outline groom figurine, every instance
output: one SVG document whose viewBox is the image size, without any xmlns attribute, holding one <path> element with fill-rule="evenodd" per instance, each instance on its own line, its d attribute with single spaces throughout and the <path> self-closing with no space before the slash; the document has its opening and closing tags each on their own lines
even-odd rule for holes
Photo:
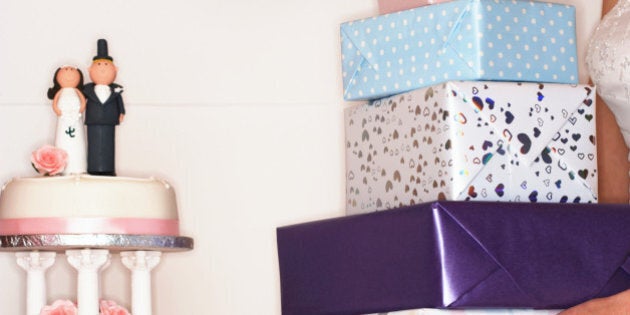
<svg viewBox="0 0 630 315">
<path fill-rule="evenodd" d="M 87 159 L 87 170 L 89 174 L 98 175 L 115 176 L 115 126 L 122 122 L 125 114 L 124 104 L 121 96 L 122 87 L 114 82 L 117 72 L 117 68 L 113 63 L 113 58 L 108 55 L 107 40 L 99 39 L 97 43 L 97 54 L 94 58 L 88 72 L 92 83 L 86 84 L 82 90 L 86 98 L 85 124 L 87 125 L 88 148 Z"/>
</svg>

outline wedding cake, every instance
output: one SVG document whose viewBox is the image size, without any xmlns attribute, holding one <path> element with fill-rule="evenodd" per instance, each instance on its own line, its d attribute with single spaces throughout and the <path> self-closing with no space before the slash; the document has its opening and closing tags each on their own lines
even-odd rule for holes
<svg viewBox="0 0 630 315">
<path fill-rule="evenodd" d="M 91 82 L 84 85 L 82 72 L 75 66 L 65 65 L 58 67 L 53 76 L 53 83 L 47 94 L 57 119 L 54 144 L 45 144 L 31 154 L 30 162 L 39 176 L 21 176 L 8 180 L 0 190 L 0 248 L 15 252 L 18 265 L 27 272 L 26 315 L 78 314 L 83 315 L 112 314 L 129 315 L 129 311 L 112 301 L 101 299 L 99 291 L 99 272 L 110 264 L 112 253 L 119 253 L 121 261 L 131 272 L 131 289 L 132 311 L 134 315 L 152 315 L 151 290 L 151 270 L 159 263 L 162 251 L 180 251 L 192 249 L 192 238 L 180 236 L 176 195 L 171 185 L 161 179 L 117 176 L 115 165 L 115 136 L 117 125 L 123 122 L 126 113 L 122 95 L 123 87 L 114 82 L 118 69 L 109 55 L 106 40 L 97 40 L 97 53 L 88 69 Z M 76 299 L 60 299 L 48 304 L 44 272 L 55 263 L 56 254 L 63 251 L 68 262 L 78 273 Z"/>
<path fill-rule="evenodd" d="M 126 112 L 122 96 L 123 88 L 114 82 L 118 69 L 109 53 L 106 39 L 99 39 L 97 43 L 97 53 L 88 69 L 90 83 L 84 84 L 83 73 L 77 67 L 66 65 L 59 67 L 53 75 L 53 86 L 49 88 L 47 94 L 57 119 L 54 145 L 45 145 L 32 153 L 31 162 L 40 177 L 14 178 L 5 184 L 0 195 L 0 235 L 67 234 L 126 234 L 179 236 L 177 204 L 175 194 L 171 186 L 164 181 L 152 178 L 117 177 L 115 170 L 115 129 L 123 120 Z"/>
<path fill-rule="evenodd" d="M 140 178 L 82 175 L 21 178 L 14 178 L 3 187 L 0 196 L 0 235 L 57 234 L 80 234 L 84 233 L 166 235 L 179 235 L 177 204 L 174 190 L 167 182 L 152 178 Z"/>
</svg>

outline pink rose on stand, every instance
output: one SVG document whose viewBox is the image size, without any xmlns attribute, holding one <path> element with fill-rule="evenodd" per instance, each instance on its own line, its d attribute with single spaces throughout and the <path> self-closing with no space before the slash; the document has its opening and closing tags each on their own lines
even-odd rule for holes
<svg viewBox="0 0 630 315">
<path fill-rule="evenodd" d="M 39 315 L 76 315 L 78 310 L 74 303 L 68 300 L 56 300 L 52 305 L 44 306 L 41 311 Z"/>
<path fill-rule="evenodd" d="M 46 176 L 51 175 L 49 176 L 55 175 L 61 172 L 65 169 L 67 162 L 68 157 L 66 152 L 62 149 L 49 145 L 44 145 L 44 146 L 33 152 L 31 157 L 31 161 L 33 166 L 39 174 Z"/>
<path fill-rule="evenodd" d="M 100 314 L 103 315 L 130 315 L 130 314 L 124 307 L 117 305 L 114 301 L 108 300 L 101 300 L 100 303 Z"/>
</svg>

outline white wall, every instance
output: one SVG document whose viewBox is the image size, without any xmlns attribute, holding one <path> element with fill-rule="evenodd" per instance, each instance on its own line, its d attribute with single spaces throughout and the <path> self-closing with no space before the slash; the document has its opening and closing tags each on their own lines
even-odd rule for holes
<svg viewBox="0 0 630 315">
<path fill-rule="evenodd" d="M 154 273 L 154 311 L 156 315 L 192 314 L 280 314 L 279 287 L 274 228 L 282 225 L 342 215 L 344 207 L 344 154 L 341 88 L 338 37 L 338 24 L 344 21 L 370 16 L 376 12 L 376 0 L 330 0 L 308 1 L 280 0 L 259 1 L 201 0 L 179 1 L 148 0 L 95 2 L 82 0 L 36 1 L 1 0 L 0 5 L 0 132 L 0 180 L 5 181 L 14 176 L 36 176 L 29 163 L 30 152 L 44 143 L 52 143 L 55 119 L 45 94 L 56 67 L 67 63 L 74 64 L 85 70 L 95 52 L 95 41 L 103 36 L 109 40 L 111 54 L 120 68 L 118 83 L 124 86 L 128 114 L 123 125 L 118 128 L 118 175 L 163 177 L 173 184 L 178 194 L 182 233 L 196 239 L 195 251 L 179 254 L 167 254 Z M 17 267 L 11 254 L 0 254 L 0 314 L 23 314 L 25 274 Z M 116 299 L 129 307 L 128 273 L 118 260 L 104 272 L 103 297 Z M 48 275 L 50 299 L 75 297 L 75 286 L 72 269 L 61 258 Z"/>
<path fill-rule="evenodd" d="M 55 118 L 45 95 L 56 67 L 66 63 L 75 64 L 85 71 L 96 51 L 96 40 L 101 37 L 108 38 L 110 52 L 120 69 L 118 83 L 124 86 L 128 114 L 124 123 L 118 128 L 117 165 L 119 175 L 163 177 L 172 183 L 178 195 L 182 233 L 195 238 L 196 246 L 193 252 L 166 255 L 154 272 L 154 310 L 156 315 L 193 314 L 280 314 L 275 228 L 282 225 L 342 215 L 344 207 L 343 127 L 338 35 L 338 24 L 345 20 L 374 14 L 376 2 L 359 0 L 292 1 L 288 0 L 257 1 L 201 0 L 175 2 L 146 0 L 97 2 L 80 0 L 54 1 L 1 0 L 0 5 L 0 132 L 0 182 L 15 176 L 36 176 L 29 163 L 30 152 L 45 143 L 53 143 Z M 13 255 L 0 253 L 0 314 L 24 314 L 25 273 L 16 266 Z M 130 306 L 127 270 L 117 261 L 103 272 L 103 296 Z M 48 274 L 50 298 L 76 298 L 74 272 L 62 256 Z"/>
</svg>

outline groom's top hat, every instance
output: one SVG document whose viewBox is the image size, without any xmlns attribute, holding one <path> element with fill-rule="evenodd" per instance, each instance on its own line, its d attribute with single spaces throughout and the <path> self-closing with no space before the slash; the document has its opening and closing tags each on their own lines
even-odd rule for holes
<svg viewBox="0 0 630 315">
<path fill-rule="evenodd" d="M 104 39 L 99 39 L 97 42 L 97 55 L 93 57 L 93 61 L 101 59 L 110 60 L 108 61 L 113 61 L 112 57 L 108 55 L 108 48 L 107 41 Z"/>
</svg>

